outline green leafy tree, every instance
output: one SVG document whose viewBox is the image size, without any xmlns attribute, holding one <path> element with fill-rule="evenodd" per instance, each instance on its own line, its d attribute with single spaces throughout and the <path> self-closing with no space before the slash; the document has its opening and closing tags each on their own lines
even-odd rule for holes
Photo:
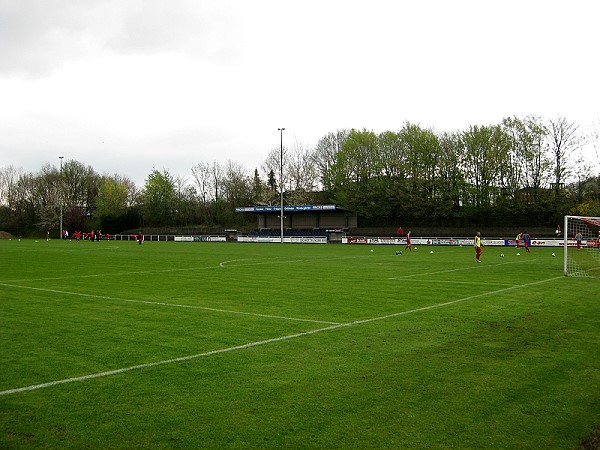
<svg viewBox="0 0 600 450">
<path fill-rule="evenodd" d="M 465 186 L 464 176 L 460 169 L 460 140 L 461 138 L 459 133 L 444 133 L 439 137 L 440 153 L 438 163 L 438 177 L 436 181 L 438 196 L 438 204 L 436 221 L 442 225 L 447 225 L 464 226 L 466 222 L 463 207 L 463 201 Z"/>
<path fill-rule="evenodd" d="M 332 169 L 336 161 L 338 152 L 340 152 L 349 136 L 350 130 L 341 129 L 337 131 L 329 133 L 322 137 L 314 147 L 311 159 L 314 163 L 317 171 L 321 188 L 330 192 L 334 189 L 334 176 Z"/>
<path fill-rule="evenodd" d="M 123 183 L 116 180 L 110 177 L 104 177 L 100 183 L 95 203 L 96 208 L 94 214 L 98 218 L 109 216 L 118 216 L 125 213 L 127 209 L 128 191 L 127 186 Z"/>
<path fill-rule="evenodd" d="M 129 205 L 128 207 L 129 191 L 126 183 L 118 180 L 112 177 L 103 177 L 99 184 L 98 193 L 95 202 L 94 218 L 98 228 L 102 229 L 106 233 L 117 233 L 136 226 L 139 224 L 131 224 L 124 217 L 128 215 Z M 126 225 L 133 225 L 132 227 Z"/>
<path fill-rule="evenodd" d="M 409 201 L 411 205 L 416 208 L 415 212 L 419 221 L 426 220 L 435 214 L 435 209 L 437 205 L 438 195 L 436 181 L 438 173 L 437 169 L 441 151 L 438 138 L 432 130 L 422 128 L 414 124 L 406 123 L 399 134 L 407 150 L 406 161 L 406 167 L 408 175 L 408 186 L 410 194 Z"/>
<path fill-rule="evenodd" d="M 27 172 L 20 174 L 13 188 L 14 202 L 11 207 L 14 211 L 16 226 L 20 228 L 22 233 L 27 234 L 34 230 L 46 232 L 58 230 L 58 216 L 59 212 L 58 193 L 58 171 L 53 175 L 49 166 L 45 166 L 37 173 L 33 173 Z M 45 188 L 39 188 L 43 180 Z M 44 195 L 44 190 L 49 191 Z M 40 197 L 40 189 L 43 193 Z"/>
<path fill-rule="evenodd" d="M 259 172 L 257 168 L 256 167 L 253 174 L 252 185 L 252 198 L 254 203 L 254 200 L 261 197 L 263 192 L 265 188 L 265 186 L 261 180 Z"/>
<path fill-rule="evenodd" d="M 333 182 L 335 203 L 355 211 L 360 215 L 368 219 L 373 218 L 377 213 L 377 193 L 379 184 L 376 180 L 382 172 L 378 166 L 377 136 L 371 131 L 364 130 L 359 131 L 352 129 L 349 134 L 340 151 L 336 153 L 335 163 L 331 167 L 331 173 Z"/>
<path fill-rule="evenodd" d="M 65 228 L 70 229 L 82 229 L 87 226 L 86 222 L 89 217 L 93 215 L 101 177 L 96 174 L 92 166 L 86 166 L 81 162 L 74 160 L 68 160 L 63 164 L 61 182 L 62 186 L 61 191 L 65 207 L 64 222 Z"/>
<path fill-rule="evenodd" d="M 513 223 L 531 223 L 531 216 L 538 218 L 547 217 L 547 203 L 550 198 L 548 188 L 551 171 L 551 160 L 548 153 L 548 148 L 545 141 L 548 131 L 538 118 L 530 116 L 523 119 L 514 117 L 503 119 L 501 126 L 510 143 L 510 163 L 506 165 L 507 169 L 507 175 L 505 189 L 511 200 L 513 215 L 511 219 Z"/>
<path fill-rule="evenodd" d="M 464 169 L 467 182 L 469 183 L 472 203 L 477 207 L 489 208 L 494 202 L 498 194 L 502 176 L 500 168 L 502 164 L 506 162 L 506 148 L 502 145 L 501 132 L 499 126 L 471 126 L 463 135 L 464 150 L 463 157 Z"/>
<path fill-rule="evenodd" d="M 400 133 L 390 131 L 386 131 L 378 135 L 377 139 L 378 155 L 378 164 L 381 170 L 381 175 L 390 179 L 405 180 L 407 177 L 407 144 Z"/>
<path fill-rule="evenodd" d="M 56 167 L 46 164 L 41 169 L 35 176 L 22 179 L 23 184 L 20 186 L 24 189 L 22 192 L 30 203 L 35 212 L 39 229 L 52 231 L 59 229 L 60 211 L 61 203 L 65 211 L 64 197 L 60 172 Z"/>
<path fill-rule="evenodd" d="M 143 205 L 142 209 L 144 221 L 147 226 L 165 226 L 173 224 L 176 206 L 177 197 L 174 179 L 167 169 L 163 169 L 163 173 L 155 169 L 149 175 L 142 192 L 143 201 Z"/>
</svg>

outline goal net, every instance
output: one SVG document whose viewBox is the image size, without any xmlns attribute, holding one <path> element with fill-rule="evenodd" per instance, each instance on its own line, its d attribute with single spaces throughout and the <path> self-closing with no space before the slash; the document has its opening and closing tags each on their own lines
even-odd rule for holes
<svg viewBox="0 0 600 450">
<path fill-rule="evenodd" d="M 600 217 L 570 216 L 565 216 L 564 223 L 564 274 L 568 276 L 581 277 L 600 277 Z"/>
</svg>

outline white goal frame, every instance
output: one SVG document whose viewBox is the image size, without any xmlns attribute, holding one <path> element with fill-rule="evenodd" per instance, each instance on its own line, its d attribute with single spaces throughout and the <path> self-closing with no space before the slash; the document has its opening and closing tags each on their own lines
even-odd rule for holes
<svg viewBox="0 0 600 450">
<path fill-rule="evenodd" d="M 568 215 L 564 217 L 563 239 L 564 260 L 563 267 L 565 276 L 582 277 L 600 277 L 600 245 L 598 231 L 600 228 L 600 217 L 582 216 L 574 216 Z M 577 234 L 581 232 L 581 248 L 577 248 Z"/>
</svg>

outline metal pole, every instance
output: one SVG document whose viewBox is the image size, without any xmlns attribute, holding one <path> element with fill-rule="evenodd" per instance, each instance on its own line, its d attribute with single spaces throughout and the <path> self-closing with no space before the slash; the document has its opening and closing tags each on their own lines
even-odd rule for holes
<svg viewBox="0 0 600 450">
<path fill-rule="evenodd" d="M 59 156 L 60 162 L 60 170 L 59 189 L 59 193 L 60 215 L 60 235 L 59 239 L 63 239 L 63 216 L 62 195 L 62 161 L 64 157 L 65 156 Z"/>
<path fill-rule="evenodd" d="M 563 233 L 563 272 L 566 277 L 568 274 L 568 225 L 570 216 L 564 216 Z"/>
<path fill-rule="evenodd" d="M 286 128 L 277 128 L 280 132 L 280 236 L 282 245 L 284 242 L 284 211 L 283 190 L 283 143 L 282 139 L 283 132 Z"/>
</svg>

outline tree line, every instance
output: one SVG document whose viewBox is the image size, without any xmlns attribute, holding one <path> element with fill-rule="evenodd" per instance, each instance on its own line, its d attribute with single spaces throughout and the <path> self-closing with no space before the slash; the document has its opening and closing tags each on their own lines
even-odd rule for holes
<svg viewBox="0 0 600 450">
<path fill-rule="evenodd" d="M 368 130 L 344 129 L 328 133 L 313 146 L 297 142 L 283 148 L 272 148 L 259 168 L 249 170 L 235 162 L 200 162 L 191 167 L 191 177 L 174 176 L 168 169 L 152 171 L 140 188 L 125 175 L 99 175 L 92 167 L 75 160 L 67 160 L 60 168 L 47 164 L 34 174 L 11 166 L 0 168 L 0 229 L 23 235 L 58 232 L 61 215 L 65 230 L 102 229 L 106 234 L 147 227 L 206 227 L 253 226 L 255 218 L 234 212 L 237 206 L 278 205 L 282 188 L 285 204 L 310 204 L 333 203 L 357 213 L 360 226 L 394 226 L 399 223 L 415 226 L 554 226 L 566 214 L 600 216 L 600 175 L 592 173 L 593 161 L 586 160 L 579 152 L 583 144 L 597 146 L 598 136 L 583 135 L 576 124 L 562 117 L 546 120 L 536 117 L 510 117 L 495 125 L 475 125 L 456 132 L 440 132 L 407 122 L 399 131 L 386 131 L 378 134 Z M 283 155 L 283 180 L 279 175 Z"/>
</svg>

